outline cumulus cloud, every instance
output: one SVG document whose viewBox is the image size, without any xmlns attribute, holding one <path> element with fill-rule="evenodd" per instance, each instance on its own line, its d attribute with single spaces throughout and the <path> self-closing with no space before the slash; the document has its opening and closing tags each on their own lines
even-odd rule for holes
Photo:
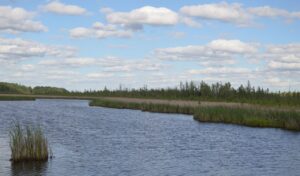
<svg viewBox="0 0 300 176">
<path fill-rule="evenodd" d="M 33 12 L 27 11 L 25 9 L 16 7 L 17 8 L 15 8 L 8 6 L 0 6 L 0 31 L 15 33 L 22 32 L 37 32 L 46 31 L 47 29 L 41 22 L 35 21 L 33 19 L 35 15 Z"/>
<path fill-rule="evenodd" d="M 91 79 L 95 79 L 106 78 L 111 77 L 115 74 L 109 73 L 90 73 L 86 75 L 86 77 Z"/>
<path fill-rule="evenodd" d="M 193 27 L 194 27 L 198 28 L 202 26 L 200 23 L 189 17 L 184 16 L 180 16 L 180 22 L 188 26 Z"/>
<path fill-rule="evenodd" d="M 257 17 L 272 17 L 270 18 L 278 17 L 282 17 L 290 19 L 300 18 L 300 11 L 291 12 L 287 10 L 268 6 L 264 6 L 245 8 L 242 4 L 221 2 L 222 3 L 216 3 L 204 4 L 184 6 L 180 9 L 180 14 L 185 16 L 197 18 L 199 19 L 214 20 L 231 23 L 244 27 L 249 26 L 253 24 L 253 20 Z"/>
<path fill-rule="evenodd" d="M 143 71 L 157 71 L 163 68 L 163 65 L 159 63 L 154 63 L 149 60 L 144 59 L 142 60 L 124 59 L 115 57 L 95 58 L 78 58 L 74 57 L 76 58 L 53 59 L 49 59 L 40 61 L 39 64 L 40 65 L 56 67 L 62 67 L 66 68 L 73 67 L 96 67 L 106 72 L 124 72 Z"/>
<path fill-rule="evenodd" d="M 247 74 L 251 73 L 251 70 L 246 68 L 242 68 L 228 67 L 214 68 L 216 67 L 208 67 L 208 68 L 196 70 L 197 69 L 192 69 L 188 71 L 188 73 L 193 74 L 202 74 L 215 75 L 224 74 L 228 75 L 235 74 Z"/>
<path fill-rule="evenodd" d="M 290 16 L 289 12 L 286 10 L 275 8 L 273 8 L 269 6 L 260 6 L 262 7 L 257 7 L 249 8 L 248 11 L 253 14 L 258 16 L 267 17 L 274 17 L 281 16 L 286 17 Z"/>
<path fill-rule="evenodd" d="M 131 31 L 127 30 L 119 29 L 116 25 L 108 24 L 106 25 L 99 22 L 95 22 L 91 28 L 80 27 L 74 28 L 69 31 L 70 36 L 73 38 L 80 38 L 95 37 L 99 39 L 102 39 L 110 37 L 125 38 L 131 37 L 133 35 Z"/>
<path fill-rule="evenodd" d="M 25 40 L 18 38 L 12 39 L 4 38 L 0 38 L 0 60 L 12 61 L 16 61 L 16 60 L 29 58 L 40 57 L 50 56 L 59 57 L 69 57 L 74 55 L 75 53 L 75 49 L 70 47 L 55 46 L 45 45 L 37 42 Z"/>
<path fill-rule="evenodd" d="M 126 27 L 133 29 L 140 29 L 145 25 L 159 26 L 162 25 L 174 25 L 178 23 L 179 21 L 179 17 L 177 13 L 167 8 L 161 7 L 144 6 L 140 8 L 132 10 L 133 11 L 127 12 L 115 12 L 111 10 L 107 10 L 107 9 L 103 10 L 106 14 L 106 18 L 109 23 L 116 24 L 124 25 Z"/>
<path fill-rule="evenodd" d="M 257 50 L 257 46 L 254 44 L 250 44 L 242 42 L 239 40 L 231 40 L 217 39 L 219 40 L 214 40 L 208 44 L 209 47 L 214 50 L 228 52 L 235 53 L 239 53 L 243 54 L 244 53 L 255 53 Z"/>
<path fill-rule="evenodd" d="M 270 45 L 266 46 L 266 50 L 264 54 L 262 54 L 261 58 L 264 58 L 267 62 L 267 67 L 268 71 L 272 71 L 283 72 L 287 71 L 292 72 L 300 72 L 300 44 L 296 43 L 289 43 L 291 44 L 277 45 Z"/>
<path fill-rule="evenodd" d="M 154 54 L 158 59 L 167 60 L 176 60 L 181 61 L 179 60 L 185 61 L 187 60 L 200 62 L 200 64 L 205 65 L 215 64 L 216 65 L 231 64 L 235 63 L 234 58 L 239 55 L 246 56 L 244 55 L 253 54 L 257 52 L 257 44 L 253 43 L 246 43 L 239 40 L 231 40 L 217 39 L 219 40 L 214 40 L 209 43 L 205 45 L 192 45 L 180 47 L 166 48 L 162 48 L 154 50 Z"/>
<path fill-rule="evenodd" d="M 288 70 L 291 71 L 295 70 L 300 71 L 300 62 L 292 63 L 294 62 L 287 63 L 285 62 L 271 61 L 268 64 L 269 68 L 272 69 Z"/>
<path fill-rule="evenodd" d="M 225 2 L 224 2 L 219 3 L 205 4 L 195 5 L 185 6 L 180 9 L 181 13 L 187 16 L 205 19 L 212 20 L 217 20 L 219 21 L 233 23 L 238 25 L 241 26 L 249 25 L 249 22 L 250 24 L 252 18 L 250 14 L 243 8 L 241 4 L 234 3 L 230 4 Z"/>
<path fill-rule="evenodd" d="M 290 12 L 287 10 L 283 9 L 275 8 L 268 6 L 262 6 L 258 7 L 248 8 L 248 10 L 251 14 L 262 17 L 276 17 L 293 18 L 300 18 L 300 13 L 299 11 L 295 12 Z"/>
<path fill-rule="evenodd" d="M 42 9 L 47 12 L 58 13 L 56 14 L 71 15 L 83 15 L 87 13 L 87 10 L 83 8 L 76 5 L 70 5 L 59 2 L 61 1 L 55 0 L 57 1 L 53 1 L 43 6 Z"/>
<path fill-rule="evenodd" d="M 39 62 L 39 65 L 51 66 L 60 67 L 78 67 L 89 66 L 93 65 L 97 63 L 97 60 L 94 58 L 66 58 L 57 60 L 51 59 L 43 60 Z"/>
</svg>

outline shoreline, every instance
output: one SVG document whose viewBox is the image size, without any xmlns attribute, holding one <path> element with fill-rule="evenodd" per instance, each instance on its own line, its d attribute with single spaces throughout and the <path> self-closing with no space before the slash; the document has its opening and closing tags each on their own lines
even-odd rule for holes
<svg viewBox="0 0 300 176">
<path fill-rule="evenodd" d="M 173 113 L 182 114 L 193 115 L 194 120 L 201 122 L 209 122 L 216 123 L 233 124 L 245 126 L 267 128 L 278 128 L 286 130 L 296 131 L 300 131 L 300 112 L 292 110 L 292 111 L 274 109 L 270 109 L 256 108 L 244 106 L 245 107 L 230 106 L 204 106 L 200 104 L 199 106 L 193 106 L 170 104 L 165 104 L 141 102 L 127 102 L 114 100 L 104 99 L 99 99 L 95 100 L 92 100 L 89 105 L 92 106 L 96 106 L 112 108 L 123 109 L 131 109 L 145 111 L 149 112 L 168 113 Z"/>
<path fill-rule="evenodd" d="M 102 97 L 80 96 L 64 96 L 44 95 L 0 94 L 0 100 L 9 101 L 18 101 L 42 99 L 59 99 L 90 100 L 89 105 L 92 106 L 97 106 L 122 109 L 133 109 L 151 112 L 166 113 L 172 113 L 193 115 L 193 119 L 201 122 L 226 123 L 246 126 L 257 127 L 278 128 L 287 130 L 300 131 L 300 109 L 295 107 L 268 106 L 264 106 L 253 104 L 242 103 L 222 102 L 199 101 L 187 100 L 177 100 L 155 99 L 136 98 L 118 97 Z"/>
<path fill-rule="evenodd" d="M 120 102 L 129 103 L 143 103 L 162 104 L 166 104 L 184 106 L 199 107 L 197 106 L 206 107 L 216 107 L 220 106 L 224 107 L 233 108 L 233 107 L 237 108 L 264 109 L 274 110 L 287 111 L 295 111 L 300 112 L 300 107 L 292 107 L 276 105 L 272 106 L 268 105 L 263 105 L 247 103 L 237 102 L 215 101 L 201 101 L 191 100 L 169 99 L 163 99 L 145 98 L 141 98 L 119 97 L 111 97 L 107 96 L 103 97 L 99 96 L 74 96 L 52 95 L 43 95 L 21 94 L 0 94 L 0 101 L 24 100 L 47 99 L 59 99 L 90 100 L 94 100 L 101 99 Z"/>
</svg>

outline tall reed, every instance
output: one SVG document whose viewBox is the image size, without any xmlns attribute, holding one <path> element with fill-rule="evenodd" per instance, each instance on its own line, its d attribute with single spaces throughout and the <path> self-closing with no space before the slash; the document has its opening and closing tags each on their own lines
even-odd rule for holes
<svg viewBox="0 0 300 176">
<path fill-rule="evenodd" d="M 40 126 L 35 125 L 27 126 L 22 127 L 20 123 L 18 122 L 14 122 L 13 126 L 11 129 L 9 134 L 10 138 L 11 160 L 11 161 L 15 162 L 24 161 L 43 161 L 47 160 L 52 157 L 52 152 L 48 144 L 48 141 L 43 132 Z"/>
</svg>

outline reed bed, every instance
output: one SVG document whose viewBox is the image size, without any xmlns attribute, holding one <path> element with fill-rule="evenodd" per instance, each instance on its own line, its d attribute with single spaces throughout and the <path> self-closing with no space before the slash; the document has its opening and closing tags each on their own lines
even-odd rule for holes
<svg viewBox="0 0 300 176">
<path fill-rule="evenodd" d="M 15 122 L 9 133 L 10 137 L 11 159 L 12 162 L 29 161 L 45 161 L 49 159 L 47 158 L 52 158 L 52 152 L 50 147 L 49 147 L 47 138 L 45 136 L 43 131 L 40 126 L 36 125 L 26 126 L 23 127 L 19 122 Z"/>
<path fill-rule="evenodd" d="M 171 113 L 190 114 L 190 115 L 194 113 L 194 110 L 195 108 L 188 106 L 173 105 L 167 104 L 144 103 L 127 102 L 115 101 L 111 100 L 97 99 L 98 100 L 93 100 L 88 104 L 91 106 L 99 106 L 112 108 L 123 109 L 134 109 L 139 110 L 152 112 Z"/>
<path fill-rule="evenodd" d="M 207 122 L 228 123 L 242 125 L 254 127 L 266 127 L 279 128 L 291 130 L 295 130 L 300 131 L 300 113 L 293 111 L 281 111 L 271 110 L 257 109 L 237 108 L 219 107 L 205 107 L 197 108 L 194 115 L 194 119 L 203 122 Z"/>
<path fill-rule="evenodd" d="M 195 120 L 202 122 L 207 122 L 226 123 L 235 124 L 254 127 L 263 127 L 278 128 L 290 130 L 300 131 L 300 112 L 294 111 L 282 111 L 271 109 L 262 109 L 242 107 L 225 107 L 219 106 L 207 107 L 203 106 L 195 107 L 178 105 L 162 104 L 145 103 L 125 102 L 110 100 L 100 99 L 90 101 L 90 106 L 99 106 L 112 108 L 127 109 L 136 109 L 144 111 L 154 112 L 169 113 L 176 113 L 193 115 Z"/>
</svg>

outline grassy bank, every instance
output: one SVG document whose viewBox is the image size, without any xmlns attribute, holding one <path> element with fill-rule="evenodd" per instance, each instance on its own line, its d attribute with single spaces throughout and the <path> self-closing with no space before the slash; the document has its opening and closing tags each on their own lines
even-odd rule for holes
<svg viewBox="0 0 300 176">
<path fill-rule="evenodd" d="M 280 128 L 284 129 L 300 131 L 300 113 L 293 111 L 281 111 L 266 109 L 243 108 L 237 107 L 223 107 L 219 106 L 213 107 L 202 107 L 204 106 L 195 107 L 175 105 L 165 104 L 141 103 L 125 102 L 100 99 L 96 100 L 93 100 L 90 102 L 90 106 L 98 106 L 114 108 L 125 109 L 136 109 L 144 111 L 154 112 L 169 113 L 173 113 L 188 114 L 193 115 L 195 120 L 203 122 L 209 122 L 226 123 L 242 125 L 254 127 L 263 127 Z"/>
<path fill-rule="evenodd" d="M 47 139 L 44 134 L 42 129 L 38 126 L 28 126 L 22 127 L 17 121 L 13 126 L 10 131 L 10 139 L 11 157 L 11 161 L 13 162 L 30 161 L 44 161 L 48 160 L 49 157 L 52 157 L 51 151 L 49 147 Z"/>
<path fill-rule="evenodd" d="M 293 111 L 276 111 L 272 110 L 252 109 L 239 108 L 217 107 L 201 107 L 196 110 L 194 114 L 194 119 L 203 122 L 209 122 L 226 123 L 242 125 L 254 127 L 266 127 L 279 128 L 291 130 L 295 130 L 300 131 L 300 113 Z"/>
<path fill-rule="evenodd" d="M 24 96 L 13 96 L 9 95 L 11 96 L 0 96 L 0 101 L 32 101 L 36 99 L 34 97 Z"/>
<path fill-rule="evenodd" d="M 96 99 L 98 100 L 93 100 L 88 104 L 91 106 L 97 106 L 114 108 L 123 109 L 133 109 L 152 112 L 170 113 L 174 113 L 187 114 L 192 115 L 194 112 L 195 108 L 187 106 L 183 106 L 166 104 L 143 103 L 125 102 L 116 101 L 100 99 Z"/>
</svg>

